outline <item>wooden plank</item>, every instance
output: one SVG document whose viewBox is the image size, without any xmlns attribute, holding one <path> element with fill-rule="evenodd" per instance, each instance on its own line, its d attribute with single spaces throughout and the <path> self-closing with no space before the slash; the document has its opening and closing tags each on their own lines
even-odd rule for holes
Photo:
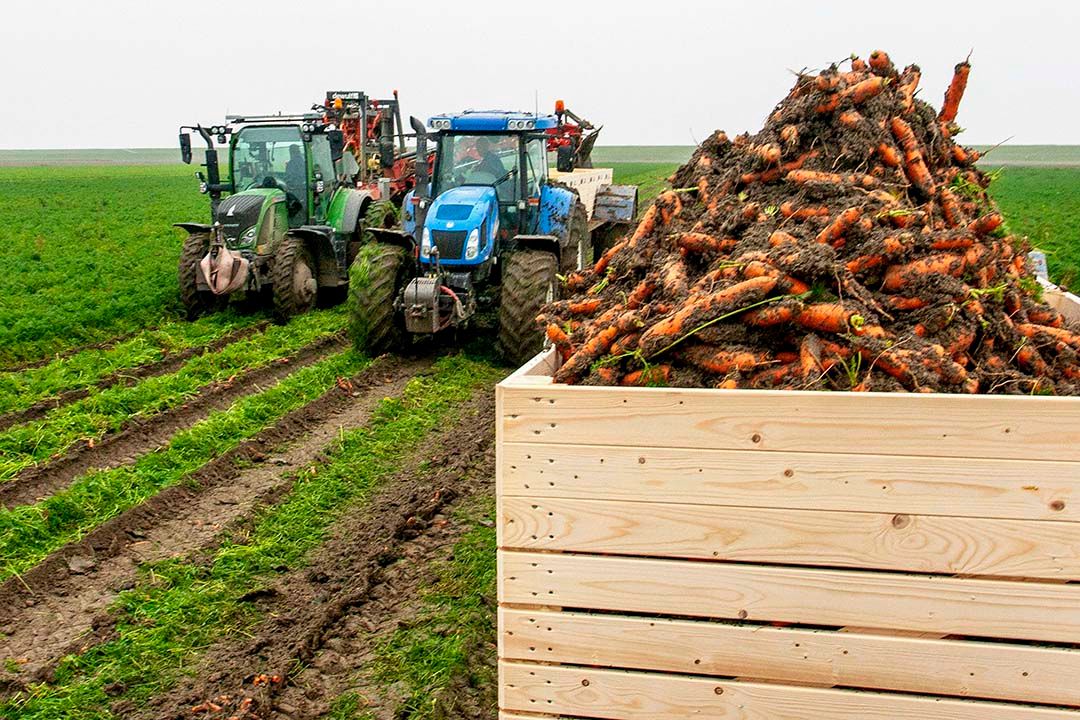
<svg viewBox="0 0 1080 720">
<path fill-rule="evenodd" d="M 515 387 L 510 380 L 504 384 L 504 439 L 509 442 L 652 446 L 768 451 L 827 452 L 1046 460 L 1080 461 L 1080 398 L 882 393 L 834 393 L 795 391 L 580 387 L 576 386 Z"/>
<path fill-rule="evenodd" d="M 720 676 L 742 676 L 765 680 L 1067 705 L 1080 705 L 1080 655 L 1078 651 L 1001 643 L 940 640 L 735 624 L 565 612 L 561 613 L 501 608 L 499 613 L 500 655 L 503 659 Z"/>
<path fill-rule="evenodd" d="M 502 551 L 501 603 L 555 605 L 570 608 L 637 612 L 758 621 L 777 621 L 822 626 L 856 626 L 1067 643 L 1080 643 L 1080 585 L 957 578 L 860 571 L 816 569 L 677 560 L 664 560 L 510 551 Z"/>
<path fill-rule="evenodd" d="M 1080 523 L 1008 520 L 860 512 L 724 507 L 680 504 L 506 496 L 500 499 L 498 518 L 501 548 L 784 564 L 868 568 L 934 573 L 1048 578 L 1080 580 Z"/>
<path fill-rule="evenodd" d="M 511 711 L 536 711 L 620 720 L 680 720 L 685 718 L 737 720 L 894 720 L 898 718 L 917 718 L 921 720 L 1078 720 L 1080 713 L 1069 710 L 1011 704 L 803 687 L 647 673 L 545 665 L 502 661 L 500 665 L 500 708 Z"/>
<path fill-rule="evenodd" d="M 807 453 L 735 451 L 503 442 L 499 448 L 499 492 L 505 496 L 573 498 L 802 509 L 845 510 L 891 513 L 1072 521 L 1080 521 L 1080 463 Z"/>
</svg>

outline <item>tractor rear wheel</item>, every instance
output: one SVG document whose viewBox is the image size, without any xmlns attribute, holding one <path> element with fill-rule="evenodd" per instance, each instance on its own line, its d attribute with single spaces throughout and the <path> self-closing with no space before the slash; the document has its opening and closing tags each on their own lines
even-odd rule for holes
<svg viewBox="0 0 1080 720">
<path fill-rule="evenodd" d="M 202 315 L 219 310 L 227 303 L 227 298 L 218 297 L 208 290 L 199 290 L 197 283 L 200 262 L 209 250 L 209 233 L 190 233 L 184 242 L 178 265 L 178 277 L 181 300 L 189 319 L 194 319 Z"/>
<path fill-rule="evenodd" d="M 310 252 L 301 238 L 287 234 L 281 240 L 274 257 L 274 264 L 271 274 L 273 290 L 275 320 L 282 323 L 313 308 L 316 302 L 318 290 L 317 269 Z"/>
<path fill-rule="evenodd" d="M 400 288 L 404 282 L 408 266 L 406 251 L 401 247 L 381 242 L 370 242 L 361 248 L 350 269 L 349 298 L 350 330 L 354 345 L 360 351 L 372 357 L 395 349 L 403 343 L 404 330 L 394 311 L 394 302 Z"/>
<path fill-rule="evenodd" d="M 519 366 L 541 351 L 544 346 L 544 335 L 536 323 L 536 319 L 544 305 L 555 300 L 558 293 L 558 261 L 554 254 L 539 250 L 524 250 L 511 253 L 502 270 L 502 283 L 499 313 L 498 349 L 505 359 Z"/>
</svg>

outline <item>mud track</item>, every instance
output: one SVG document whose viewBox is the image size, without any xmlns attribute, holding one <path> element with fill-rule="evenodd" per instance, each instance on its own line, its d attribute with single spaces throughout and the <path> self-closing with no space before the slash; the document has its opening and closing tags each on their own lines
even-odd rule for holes
<svg viewBox="0 0 1080 720">
<path fill-rule="evenodd" d="M 463 406 L 458 420 L 430 434 L 421 447 L 365 506 L 343 516 L 306 566 L 285 574 L 255 601 L 265 621 L 253 629 L 253 639 L 237 638 L 211 648 L 200 662 L 198 674 L 153 700 L 136 718 L 314 718 L 326 713 L 336 696 L 353 689 L 373 655 L 374 643 L 413 617 L 419 606 L 419 591 L 431 582 L 431 561 L 441 559 L 468 527 L 446 516 L 453 505 L 494 491 L 494 398 L 490 390 L 482 390 Z M 495 687 L 478 689 L 458 686 L 442 705 L 447 718 L 495 718 Z M 377 718 L 394 719 L 398 700 L 383 688 L 360 688 Z M 494 663 L 491 647 L 470 654 L 479 662 Z M 123 716 L 136 710 L 121 701 L 112 710 Z M 254 682 L 258 674 L 283 678 L 282 682 Z M 289 674 L 299 664 L 306 668 L 297 675 Z"/>
<path fill-rule="evenodd" d="M 123 369 L 105 376 L 89 387 L 70 390 L 40 401 L 25 409 L 11 412 L 0 415 L 0 432 L 12 426 L 41 418 L 51 410 L 71 403 L 88 396 L 92 390 L 102 390 L 115 386 L 130 386 L 143 379 L 167 374 L 175 371 L 192 358 L 220 350 L 226 346 L 261 332 L 268 327 L 269 321 L 263 321 L 254 325 L 235 330 L 208 344 L 192 347 L 147 364 L 132 368 Z"/>
<path fill-rule="evenodd" d="M 334 387 L 317 400 L 285 416 L 277 424 L 200 468 L 185 483 L 167 488 L 142 504 L 99 526 L 79 542 L 58 550 L 20 578 L 11 578 L 0 586 L 0 631 L 4 632 L 5 657 L 17 659 L 21 671 L 15 676 L 0 670 L 0 691 L 10 692 L 49 678 L 57 660 L 109 635 L 111 619 L 106 609 L 120 591 L 134 586 L 139 563 L 188 554 L 215 546 L 223 531 L 243 522 L 256 508 L 273 503 L 291 488 L 295 471 L 318 461 L 342 430 L 362 426 L 385 396 L 400 394 L 409 380 L 431 366 L 431 360 L 382 358 L 352 379 L 352 386 Z"/>
<path fill-rule="evenodd" d="M 310 344 L 290 356 L 247 371 L 228 380 L 210 385 L 186 403 L 144 419 L 134 419 L 123 429 L 93 442 L 80 441 L 62 455 L 38 465 L 27 468 L 8 481 L 0 484 L 0 505 L 8 508 L 33 502 L 61 491 L 90 469 L 107 469 L 127 464 L 167 442 L 177 431 L 190 426 L 209 416 L 213 411 L 227 408 L 240 398 L 254 393 L 348 345 L 344 330 Z"/>
</svg>

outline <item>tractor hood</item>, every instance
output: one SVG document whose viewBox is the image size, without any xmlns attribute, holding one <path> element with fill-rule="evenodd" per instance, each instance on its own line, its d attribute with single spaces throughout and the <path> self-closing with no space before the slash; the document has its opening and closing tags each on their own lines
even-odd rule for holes
<svg viewBox="0 0 1080 720">
<path fill-rule="evenodd" d="M 492 249 L 491 239 L 497 231 L 498 205 L 496 192 L 492 186 L 463 186 L 446 190 L 434 200 L 427 214 L 421 248 L 421 258 L 430 257 L 430 247 L 437 247 L 441 262 L 447 264 L 476 264 L 486 261 Z M 470 236 L 474 230 L 478 233 L 470 243 Z"/>
<path fill-rule="evenodd" d="M 277 189 L 265 189 L 259 188 L 237 193 L 223 199 L 218 207 L 214 221 L 220 223 L 222 227 L 226 245 L 230 249 L 252 249 L 255 245 L 259 223 L 265 209 L 275 197 L 284 197 L 284 193 Z"/>
</svg>

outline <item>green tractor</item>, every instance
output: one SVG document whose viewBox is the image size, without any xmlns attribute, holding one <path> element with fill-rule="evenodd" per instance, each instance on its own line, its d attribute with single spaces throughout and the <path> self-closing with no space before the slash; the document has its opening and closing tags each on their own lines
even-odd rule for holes
<svg viewBox="0 0 1080 720">
<path fill-rule="evenodd" d="M 275 319 L 283 322 L 312 308 L 320 294 L 343 298 L 348 287 L 348 267 L 360 246 L 363 220 L 379 192 L 357 188 L 355 178 L 360 170 L 354 157 L 344 152 L 345 137 L 321 112 L 291 116 L 230 116 L 224 126 L 182 126 L 179 139 L 183 162 L 192 163 L 191 130 L 206 142 L 205 174 L 197 171 L 201 191 L 210 197 L 211 223 L 185 222 L 174 225 L 187 231 L 178 267 L 181 298 L 190 318 L 222 308 L 235 293 L 273 305 Z M 222 179 L 214 139 L 228 148 L 228 175 Z"/>
</svg>

